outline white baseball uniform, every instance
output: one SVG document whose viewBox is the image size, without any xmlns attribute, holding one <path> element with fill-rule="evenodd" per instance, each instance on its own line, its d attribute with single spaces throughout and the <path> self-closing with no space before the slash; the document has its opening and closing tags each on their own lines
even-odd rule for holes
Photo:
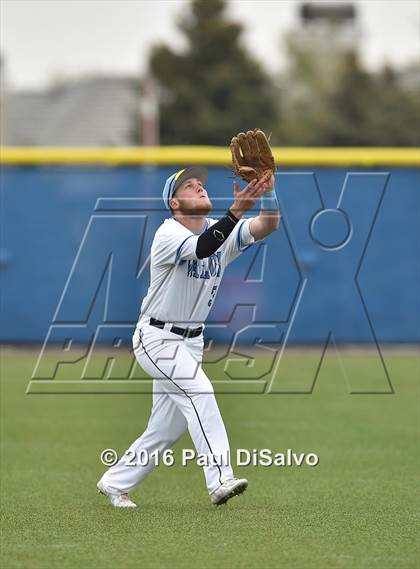
<svg viewBox="0 0 420 569">
<path fill-rule="evenodd" d="M 171 326 L 194 329 L 202 326 L 214 301 L 226 266 L 255 241 L 249 230 L 250 219 L 241 219 L 221 247 L 208 258 L 198 259 L 195 253 L 198 237 L 175 218 L 165 220 L 156 232 L 151 251 L 151 282 L 147 294 L 142 303 L 140 316 L 133 338 L 134 353 L 140 365 L 153 379 L 153 406 L 146 430 L 130 447 L 120 461 L 103 475 L 102 482 L 111 493 L 127 493 L 145 479 L 154 466 L 154 460 L 147 465 L 133 464 L 140 451 L 148 453 L 168 449 L 188 430 L 198 453 L 214 457 L 204 469 L 209 495 L 225 480 L 233 478 L 232 468 L 226 458 L 230 456 L 228 439 L 225 428 L 214 394 L 212 385 L 202 368 L 203 334 L 195 337 L 183 337 L 170 331 Z M 163 329 L 150 325 L 150 317 L 165 323 Z M 213 219 L 207 219 L 203 231 L 218 221 Z"/>
</svg>

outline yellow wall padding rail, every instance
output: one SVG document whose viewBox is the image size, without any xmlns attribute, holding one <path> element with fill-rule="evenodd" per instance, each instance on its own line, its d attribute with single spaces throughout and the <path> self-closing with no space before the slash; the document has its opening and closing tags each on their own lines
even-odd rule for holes
<svg viewBox="0 0 420 569">
<path fill-rule="evenodd" d="M 228 148 L 200 146 L 162 146 L 160 147 L 117 147 L 107 148 L 85 147 L 3 147 L 0 151 L 0 165 L 20 165 L 24 166 L 37 165 L 104 165 L 108 166 L 153 164 L 158 165 L 186 165 L 201 164 L 209 166 L 230 166 L 232 162 Z M 290 148 L 277 147 L 273 149 L 278 166 L 302 166 L 307 167 L 324 166 L 328 167 L 343 166 L 378 167 L 385 166 L 408 167 L 420 167 L 420 148 Z"/>
</svg>

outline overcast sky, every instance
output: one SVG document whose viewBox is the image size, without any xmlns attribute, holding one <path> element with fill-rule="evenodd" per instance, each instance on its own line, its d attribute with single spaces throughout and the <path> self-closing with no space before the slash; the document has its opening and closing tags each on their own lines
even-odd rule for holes
<svg viewBox="0 0 420 569">
<path fill-rule="evenodd" d="M 176 21 L 189 5 L 189 0 L 0 0 L 1 19 L 0 50 L 6 61 L 6 75 L 10 88 L 41 88 L 55 76 L 71 76 L 101 71 L 113 73 L 141 73 L 145 69 L 148 51 L 153 44 L 163 41 L 175 47 L 183 46 L 176 28 Z M 420 58 L 420 2 L 416 0 L 355 0 L 359 15 L 362 54 L 366 63 L 373 69 L 386 61 L 399 65 L 412 62 Z M 250 49 L 274 71 L 282 68 L 281 35 L 297 25 L 298 0 L 230 0 L 229 15 L 245 25 L 244 40 Z"/>
</svg>

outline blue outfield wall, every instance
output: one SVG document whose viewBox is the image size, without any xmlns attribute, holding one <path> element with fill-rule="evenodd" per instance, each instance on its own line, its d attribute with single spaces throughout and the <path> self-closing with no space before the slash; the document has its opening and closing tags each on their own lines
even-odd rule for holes
<svg viewBox="0 0 420 569">
<path fill-rule="evenodd" d="M 206 336 L 219 341 L 230 341 L 235 333 L 238 343 L 315 343 L 324 342 L 329 334 L 341 343 L 402 342 L 412 343 L 419 341 L 419 242 L 420 174 L 417 168 L 353 168 L 285 169 L 278 173 L 276 187 L 282 210 L 281 228 L 264 241 L 251 247 L 228 267 L 207 324 Z M 178 168 L 168 167 L 43 166 L 39 167 L 4 167 L 1 179 L 2 204 L 0 265 L 1 269 L 1 342 L 43 342 L 48 333 L 50 341 L 89 342 L 95 333 L 97 342 L 113 342 L 117 337 L 130 338 L 137 319 L 140 304 L 149 283 L 148 257 L 155 230 L 168 214 L 159 198 L 166 177 Z M 214 200 L 215 214 L 224 211 L 231 203 L 232 185 L 231 171 L 225 167 L 210 168 L 208 191 Z"/>
</svg>

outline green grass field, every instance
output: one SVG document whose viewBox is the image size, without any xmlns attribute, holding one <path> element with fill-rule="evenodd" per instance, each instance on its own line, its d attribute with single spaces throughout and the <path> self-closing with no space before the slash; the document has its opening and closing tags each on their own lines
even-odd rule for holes
<svg viewBox="0 0 420 569">
<path fill-rule="evenodd" d="M 321 460 L 317 467 L 238 467 L 235 474 L 249 478 L 250 486 L 246 494 L 217 509 L 209 503 L 200 467 L 159 467 L 133 495 L 139 506 L 136 510 L 115 510 L 96 491 L 95 483 L 104 470 L 99 459 L 100 451 L 108 446 L 122 452 L 145 427 L 150 407 L 151 395 L 132 394 L 34 395 L 25 393 L 38 351 L 5 349 L 2 354 L 2 456 L 2 568 L 189 568 L 202 567 L 265 568 L 418 568 L 416 515 L 418 511 L 418 359 L 414 353 L 384 352 L 395 395 L 351 395 L 332 356 L 326 358 L 312 395 L 217 395 L 233 448 L 270 448 L 274 451 L 316 452 Z M 344 356 L 344 364 L 357 367 L 359 375 L 369 377 L 375 356 L 355 353 Z M 296 368 L 310 362 L 311 353 L 297 353 Z M 193 447 L 187 435 L 176 449 Z"/>
</svg>

